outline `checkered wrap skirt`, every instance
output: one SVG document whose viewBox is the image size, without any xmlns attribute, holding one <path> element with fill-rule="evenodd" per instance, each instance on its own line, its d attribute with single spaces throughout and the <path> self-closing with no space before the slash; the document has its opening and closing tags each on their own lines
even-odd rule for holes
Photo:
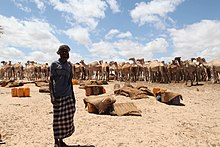
<svg viewBox="0 0 220 147">
<path fill-rule="evenodd" d="M 74 124 L 74 120 L 75 106 L 74 101 L 72 97 L 73 96 L 65 96 L 67 97 L 62 97 L 56 98 L 57 104 L 54 104 L 53 107 L 53 126 L 54 138 L 57 139 L 62 139 L 70 136 L 74 133 L 75 129 Z"/>
</svg>

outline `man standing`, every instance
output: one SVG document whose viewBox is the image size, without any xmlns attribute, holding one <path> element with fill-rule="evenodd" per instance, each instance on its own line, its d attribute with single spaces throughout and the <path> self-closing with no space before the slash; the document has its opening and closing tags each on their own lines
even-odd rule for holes
<svg viewBox="0 0 220 147">
<path fill-rule="evenodd" d="M 71 63 L 67 61 L 69 58 L 69 54 L 70 48 L 66 45 L 61 45 L 56 53 L 61 56 L 60 57 L 57 61 L 53 62 L 50 67 L 50 90 L 51 102 L 53 105 L 53 129 L 55 142 L 55 146 L 53 147 L 60 147 L 67 146 L 63 141 L 64 138 L 71 136 L 74 132 L 75 130 L 74 123 L 75 103 L 75 98 L 73 90 L 72 81 L 72 67 Z"/>
</svg>

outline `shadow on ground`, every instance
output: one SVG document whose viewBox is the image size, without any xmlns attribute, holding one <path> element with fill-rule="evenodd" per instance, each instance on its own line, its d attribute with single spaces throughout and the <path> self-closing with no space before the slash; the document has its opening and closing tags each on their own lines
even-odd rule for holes
<svg viewBox="0 0 220 147">
<path fill-rule="evenodd" d="M 69 145 L 66 147 L 96 147 L 93 145 Z"/>
<path fill-rule="evenodd" d="M 181 103 L 177 104 L 169 104 L 167 105 L 179 106 L 185 106 L 185 104 Z"/>
</svg>

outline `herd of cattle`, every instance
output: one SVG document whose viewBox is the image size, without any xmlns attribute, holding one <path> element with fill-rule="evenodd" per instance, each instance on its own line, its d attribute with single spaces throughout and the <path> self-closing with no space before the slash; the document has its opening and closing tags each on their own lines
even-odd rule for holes
<svg viewBox="0 0 220 147">
<path fill-rule="evenodd" d="M 160 61 L 144 61 L 144 58 L 140 59 L 130 58 L 129 61 L 131 62 L 120 62 L 120 63 L 113 61 L 107 62 L 103 62 L 103 60 L 97 61 L 87 64 L 82 60 L 78 63 L 72 64 L 73 74 L 73 79 L 84 80 L 105 80 L 134 81 L 132 82 L 141 81 L 158 82 L 162 83 L 179 82 L 185 82 L 187 85 L 187 81 L 191 81 L 190 85 L 196 84 L 200 81 L 212 81 L 212 83 L 220 82 L 220 58 L 208 62 L 203 58 L 200 57 L 182 61 L 180 57 L 175 57 L 171 62 L 167 63 Z M 17 79 L 25 79 L 33 81 L 34 80 L 45 79 L 49 79 L 49 67 L 48 63 L 42 64 L 37 63 L 33 61 L 27 61 L 24 66 L 20 63 L 13 64 L 9 61 L 10 62 L 1 61 L 2 64 L 0 68 L 0 80 Z"/>
</svg>

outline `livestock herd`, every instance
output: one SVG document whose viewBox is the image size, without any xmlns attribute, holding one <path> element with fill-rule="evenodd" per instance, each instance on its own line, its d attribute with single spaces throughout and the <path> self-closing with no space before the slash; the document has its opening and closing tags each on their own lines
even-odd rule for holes
<svg viewBox="0 0 220 147">
<path fill-rule="evenodd" d="M 220 76 L 220 59 L 215 59 L 209 62 L 208 62 L 203 58 L 200 57 L 182 61 L 180 57 L 175 57 L 171 62 L 167 63 L 160 61 L 156 60 L 152 61 L 144 61 L 144 58 L 138 59 L 133 58 L 129 58 L 129 62 L 121 62 L 119 63 L 115 61 L 105 62 L 103 60 L 91 62 L 92 63 L 86 64 L 83 59 L 80 62 L 72 64 L 73 74 L 73 79 L 84 80 L 103 80 L 134 81 L 132 82 L 140 81 L 157 82 L 162 83 L 181 82 L 185 82 L 186 85 L 189 80 L 191 85 L 196 84 L 201 81 L 212 81 L 213 84 L 220 81 L 219 74 Z M 9 79 L 25 79 L 30 80 L 49 79 L 49 67 L 48 63 L 42 64 L 37 63 L 33 61 L 27 61 L 24 66 L 20 63 L 13 64 L 9 61 L 10 62 L 1 61 L 2 65 L 0 68 L 0 80 Z"/>
<path fill-rule="evenodd" d="M 3 80 L 13 80 L 13 79 L 17 80 L 17 79 L 21 80 L 26 79 L 30 81 L 30 80 L 47 79 L 48 79 L 49 75 L 49 67 L 48 63 L 42 64 L 38 64 L 37 62 L 31 61 L 27 61 L 27 64 L 26 62 L 24 67 L 20 62 L 18 63 L 12 64 L 10 60 L 8 63 L 5 61 L 1 61 L 2 65 L 0 68 L 0 79 Z"/>
</svg>

